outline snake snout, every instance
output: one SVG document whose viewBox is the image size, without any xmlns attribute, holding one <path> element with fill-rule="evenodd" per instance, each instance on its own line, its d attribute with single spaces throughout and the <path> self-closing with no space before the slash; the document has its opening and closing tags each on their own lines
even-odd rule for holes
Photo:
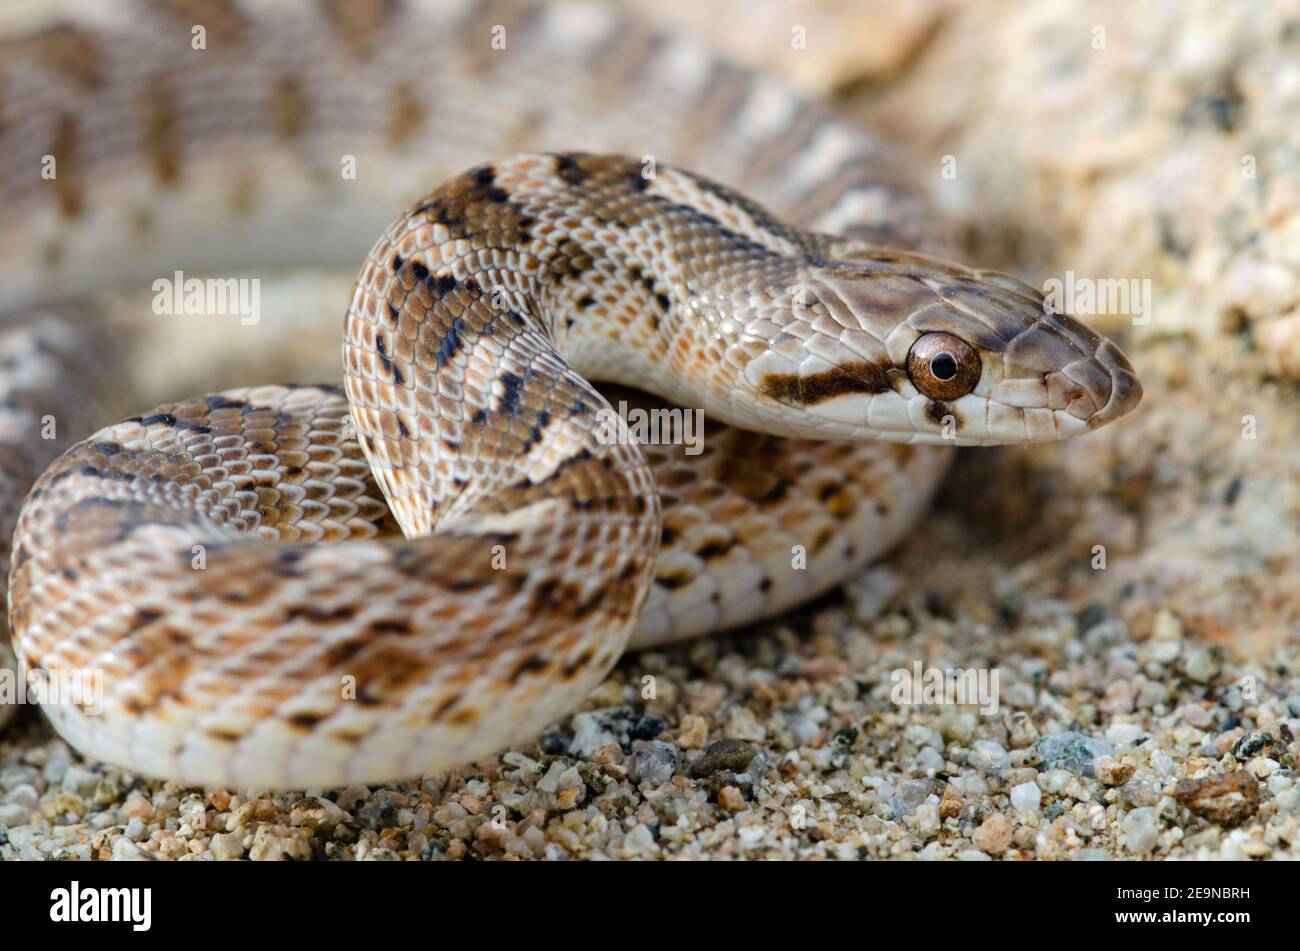
<svg viewBox="0 0 1300 951">
<path fill-rule="evenodd" d="M 1123 352 L 1108 339 L 1103 338 L 1096 354 L 1096 361 L 1108 374 L 1108 389 L 1107 398 L 1096 412 L 1087 419 L 1088 429 L 1094 429 L 1125 415 L 1138 405 L 1143 395 L 1143 389 L 1132 365 Z"/>
<path fill-rule="evenodd" d="M 1134 369 L 1124 354 L 1109 340 L 1089 330 L 1075 340 L 1095 342 L 1092 352 L 1067 361 L 1063 359 L 1059 366 L 1044 373 L 1046 388 L 1046 408 L 1053 413 L 1057 437 L 1075 435 L 1098 428 L 1126 414 L 1140 402 L 1143 390 Z"/>
</svg>

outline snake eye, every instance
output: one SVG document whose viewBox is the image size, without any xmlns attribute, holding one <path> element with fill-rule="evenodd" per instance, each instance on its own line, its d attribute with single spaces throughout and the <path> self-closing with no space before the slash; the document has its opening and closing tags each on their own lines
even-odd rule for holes
<svg viewBox="0 0 1300 951">
<path fill-rule="evenodd" d="M 913 385 L 924 395 L 932 399 L 946 401 L 958 398 L 972 391 L 980 379 L 982 367 L 980 358 L 973 348 L 962 340 L 948 333 L 936 332 L 922 335 L 913 344 L 908 355 L 907 370 Z"/>
</svg>

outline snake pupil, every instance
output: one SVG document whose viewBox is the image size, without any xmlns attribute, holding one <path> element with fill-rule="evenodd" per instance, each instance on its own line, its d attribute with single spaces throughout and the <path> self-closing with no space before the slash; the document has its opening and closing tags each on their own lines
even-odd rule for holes
<svg viewBox="0 0 1300 951">
<path fill-rule="evenodd" d="M 947 381 L 955 377 L 957 373 L 957 363 L 955 359 L 950 353 L 945 352 L 937 355 L 932 359 L 930 366 L 931 373 L 938 379 Z"/>
</svg>

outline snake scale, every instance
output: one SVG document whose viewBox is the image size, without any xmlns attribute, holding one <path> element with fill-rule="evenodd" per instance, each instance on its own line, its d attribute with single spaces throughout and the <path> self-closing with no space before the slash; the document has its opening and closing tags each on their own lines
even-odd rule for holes
<svg viewBox="0 0 1300 951">
<path fill-rule="evenodd" d="M 1088 432 L 1136 406 L 1141 386 L 1118 348 L 1076 320 L 1047 313 L 1040 294 L 1014 278 L 949 262 L 944 227 L 877 137 L 772 79 L 725 64 L 690 40 L 662 36 L 605 7 L 575 3 L 131 0 L 79 4 L 73 17 L 37 22 L 0 39 L 0 447 L 0 516 L 10 558 L 8 611 L 13 649 L 30 677 L 86 668 L 103 672 L 102 708 L 53 703 L 44 712 L 78 751 L 143 774 L 212 785 L 294 788 L 376 782 L 449 768 L 526 739 L 581 701 L 625 652 L 768 617 L 835 585 L 894 544 L 922 513 L 956 446 L 1050 440 Z M 130 342 L 104 328 L 92 292 L 185 272 L 363 261 L 344 323 L 344 385 L 237 389 L 141 411 L 78 442 L 36 477 L 57 451 L 105 421 L 114 347 L 149 347 L 148 315 Z M 703 452 L 637 441 L 610 402 L 704 410 Z M 256 348 L 259 330 L 230 321 L 229 334 Z"/>
</svg>

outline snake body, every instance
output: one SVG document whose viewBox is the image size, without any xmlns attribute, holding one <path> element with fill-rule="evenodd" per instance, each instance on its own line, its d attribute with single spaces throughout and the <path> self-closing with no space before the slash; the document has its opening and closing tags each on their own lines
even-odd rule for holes
<svg viewBox="0 0 1300 951">
<path fill-rule="evenodd" d="M 1111 343 L 1072 319 L 1047 313 L 1038 293 L 1015 279 L 946 261 L 941 229 L 875 138 L 772 81 L 721 64 L 688 42 L 659 37 L 602 8 L 571 4 L 295 4 L 162 0 L 10 38 L 0 50 L 0 157 L 18 169 L 61 154 L 66 176 L 0 185 L 0 301 L 15 341 L 32 341 L 53 297 L 76 297 L 109 283 L 246 263 L 365 259 L 344 321 L 344 387 L 265 386 L 170 403 L 102 429 L 67 451 L 30 487 L 13 538 L 9 613 L 15 650 L 26 671 L 103 670 L 103 710 L 49 705 L 53 725 L 80 751 L 145 774 L 213 785 L 293 788 L 372 782 L 440 770 L 519 742 L 577 704 L 624 652 L 767 617 L 832 586 L 897 541 L 924 508 L 951 455 L 950 446 L 1068 438 L 1123 415 L 1141 396 L 1133 369 Z M 638 445 L 592 378 L 655 395 L 613 394 L 645 406 L 701 408 L 709 423 L 699 456 L 672 445 Z M 43 453 L 27 412 L 5 437 L 25 464 L 0 470 L 0 515 L 15 507 Z M 40 409 L 83 377 L 2 365 L 0 378 Z M 215 48 L 192 50 L 192 25 L 204 24 Z M 339 155 L 368 173 L 340 180 Z M 114 255 L 126 228 L 135 253 Z M 444 182 L 412 204 L 420 182 Z"/>
</svg>

